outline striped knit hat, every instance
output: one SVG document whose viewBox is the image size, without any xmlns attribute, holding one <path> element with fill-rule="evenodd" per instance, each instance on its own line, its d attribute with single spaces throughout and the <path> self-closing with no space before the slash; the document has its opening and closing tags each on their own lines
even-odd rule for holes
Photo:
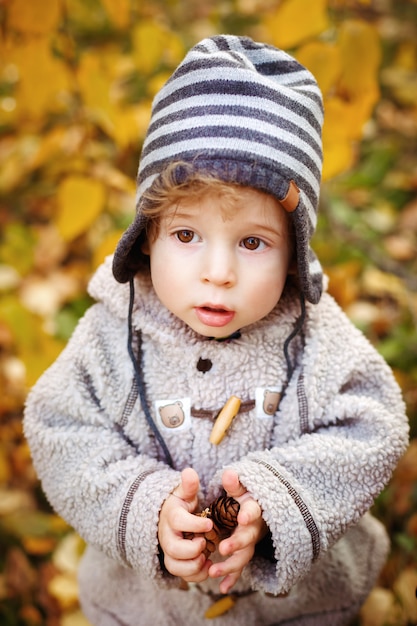
<svg viewBox="0 0 417 626">
<path fill-rule="evenodd" d="M 313 76 L 291 56 L 271 46 L 255 42 L 248 38 L 222 35 L 203 40 L 191 50 L 154 99 L 150 125 L 143 146 L 138 174 L 137 209 L 135 220 L 121 238 L 114 256 L 113 271 L 115 278 L 122 283 L 129 281 L 141 266 L 139 239 L 147 222 L 141 211 L 141 197 L 171 162 L 187 162 L 193 171 L 201 171 L 225 181 L 245 185 L 268 193 L 277 198 L 292 218 L 296 242 L 297 268 L 300 288 L 307 300 L 317 304 L 322 293 L 322 268 L 310 246 L 310 240 L 316 226 L 322 161 L 321 132 L 323 113 L 321 93 Z M 181 179 L 181 167 L 177 175 Z"/>
</svg>

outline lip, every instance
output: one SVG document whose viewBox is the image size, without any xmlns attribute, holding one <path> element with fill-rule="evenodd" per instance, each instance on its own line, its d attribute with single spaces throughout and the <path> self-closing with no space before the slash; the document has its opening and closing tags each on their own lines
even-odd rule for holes
<svg viewBox="0 0 417 626">
<path fill-rule="evenodd" d="M 229 309 L 221 305 L 211 304 L 206 304 L 195 307 L 196 314 L 199 321 L 208 326 L 215 327 L 223 327 L 230 323 L 235 318 L 235 311 Z"/>
</svg>

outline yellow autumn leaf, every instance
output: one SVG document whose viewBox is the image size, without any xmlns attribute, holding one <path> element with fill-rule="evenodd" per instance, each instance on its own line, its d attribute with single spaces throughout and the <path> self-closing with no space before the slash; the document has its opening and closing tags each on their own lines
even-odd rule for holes
<svg viewBox="0 0 417 626">
<path fill-rule="evenodd" d="M 366 600 L 360 611 L 361 626 L 380 626 L 386 624 L 401 626 L 407 626 L 407 620 L 403 610 L 397 601 L 394 594 L 391 590 L 380 587 L 375 587 Z"/>
<path fill-rule="evenodd" d="M 361 139 L 365 123 L 369 120 L 375 100 L 372 93 L 366 93 L 349 102 L 337 96 L 326 98 L 325 103 L 325 116 L 323 130 L 323 149 L 324 153 L 323 180 L 327 180 L 352 167 L 355 160 L 357 143 Z"/>
<path fill-rule="evenodd" d="M 79 609 L 71 612 L 66 612 L 61 616 L 60 621 L 61 626 L 92 626 L 91 624 Z"/>
<path fill-rule="evenodd" d="M 92 112 L 96 121 L 101 124 L 106 131 L 111 125 L 110 119 L 113 108 L 110 101 L 110 93 L 112 82 L 112 78 L 104 65 L 102 56 L 92 52 L 87 52 L 80 59 L 78 74 L 78 83 L 83 102 L 88 109 Z"/>
<path fill-rule="evenodd" d="M 107 256 L 113 254 L 118 243 L 124 231 L 114 231 L 108 234 L 100 243 L 94 250 L 93 263 L 93 269 L 97 268 L 104 260 Z"/>
<path fill-rule="evenodd" d="M 68 72 L 64 63 L 52 55 L 52 43 L 49 37 L 37 37 L 36 39 L 24 40 L 11 44 L 5 48 L 6 62 L 16 66 L 19 75 L 19 79 L 15 93 L 17 114 L 21 115 L 26 113 L 38 117 L 49 111 L 59 110 L 64 107 L 62 95 L 70 89 L 70 84 Z"/>
<path fill-rule="evenodd" d="M 80 559 L 85 549 L 85 543 L 77 533 L 71 532 L 61 539 L 53 553 L 52 557 L 52 561 L 55 566 L 61 573 L 76 576 Z"/>
<path fill-rule="evenodd" d="M 150 21 L 142 21 L 133 30 L 132 36 L 133 48 L 133 56 L 136 65 L 139 71 L 147 73 L 153 71 L 160 62 L 162 55 L 164 46 L 165 32 L 157 23 Z"/>
<path fill-rule="evenodd" d="M 394 63 L 396 68 L 412 72 L 415 72 L 417 68 L 416 42 L 414 41 L 405 41 L 400 44 L 397 51 L 395 56 Z"/>
<path fill-rule="evenodd" d="M 0 34 L 0 74 L 4 89 L 6 86 L 10 88 L 14 84 L 18 77 L 18 70 L 16 65 L 9 63 L 7 52 L 7 46 Z M 0 97 L 0 126 L 6 127 L 13 125 L 16 119 L 16 101 L 13 93 L 9 93 L 5 92 Z"/>
<path fill-rule="evenodd" d="M 68 150 L 65 150 L 66 144 L 69 143 L 68 138 L 70 131 L 69 127 L 61 126 L 55 126 L 55 127 L 39 136 L 38 148 L 31 162 L 31 168 L 34 169 L 41 167 L 50 161 L 57 158 L 62 158 L 62 153 L 65 152 L 68 157 Z"/>
<path fill-rule="evenodd" d="M 135 179 L 129 176 L 118 169 L 110 162 L 102 161 L 96 164 L 95 164 L 91 171 L 93 172 L 95 178 L 104 182 L 107 188 L 127 195 L 129 206 L 134 206 L 135 199 L 136 185 Z M 121 205 L 122 207 L 126 201 L 126 200 L 121 201 L 120 197 L 118 197 L 116 203 L 118 208 L 122 211 Z"/>
<path fill-rule="evenodd" d="M 149 95 L 153 98 L 157 93 L 163 86 L 170 77 L 171 72 L 167 71 L 161 71 L 156 74 L 149 79 L 147 83 L 147 91 Z"/>
<path fill-rule="evenodd" d="M 25 369 L 25 381 L 28 388 L 33 385 L 41 374 L 57 357 L 64 345 L 62 341 L 56 339 L 45 332 L 43 320 L 38 316 L 32 314 L 23 306 L 17 296 L 5 297 L 0 298 L 0 321 L 7 326 L 12 334 L 17 355 L 24 365 Z"/>
<path fill-rule="evenodd" d="M 10 30 L 16 30 L 20 32 L 28 33 L 45 34 L 51 32 L 56 28 L 61 16 L 62 4 L 60 0 L 11 0 L 7 5 L 7 14 L 8 26 Z"/>
<path fill-rule="evenodd" d="M 351 168 L 354 162 L 354 154 L 351 141 L 347 139 L 336 142 L 333 141 L 327 144 L 323 141 L 323 154 L 324 152 L 322 178 L 323 182 L 329 180 Z"/>
<path fill-rule="evenodd" d="M 333 43 L 314 41 L 301 46 L 297 51 L 296 56 L 300 63 L 310 70 L 315 77 L 324 96 L 335 87 L 341 70 L 340 54 L 338 46 Z"/>
<path fill-rule="evenodd" d="M 362 279 L 364 288 L 367 293 L 377 298 L 382 298 L 388 296 L 403 305 L 407 306 L 409 297 L 405 286 L 401 279 L 396 275 L 382 271 L 376 268 L 368 267 L 365 271 Z"/>
<path fill-rule="evenodd" d="M 363 21 L 355 20 L 348 20 L 342 23 L 339 33 L 339 44 L 342 68 L 340 89 L 352 99 L 361 94 L 372 92 L 374 97 L 378 97 L 378 70 L 381 59 L 381 52 L 379 36 L 375 27 Z"/>
<path fill-rule="evenodd" d="M 94 121 L 115 140 L 118 145 L 123 148 L 131 144 L 136 145 L 147 127 L 150 116 L 150 104 L 144 103 L 137 105 L 126 105 L 121 102 L 116 88 L 119 80 L 124 74 L 126 67 L 123 57 L 111 50 L 104 51 L 100 56 L 94 53 L 85 53 L 80 60 L 78 74 L 78 83 L 83 101 Z"/>
<path fill-rule="evenodd" d="M 39 324 L 38 330 L 39 334 L 36 347 L 32 347 L 26 351 L 22 351 L 22 359 L 26 368 L 26 385 L 29 388 L 35 384 L 39 377 L 56 359 L 64 347 L 64 342 L 56 339 L 43 331 L 43 325 Z"/>
<path fill-rule="evenodd" d="M 353 147 L 354 137 L 352 137 L 350 116 L 356 112 L 349 104 L 335 97 L 328 99 L 325 106 L 326 110 L 325 118 L 323 128 L 323 181 L 327 180 L 347 170 L 352 166 L 354 159 Z"/>
<path fill-rule="evenodd" d="M 130 0 L 101 0 L 104 7 L 110 19 L 117 27 L 122 29 L 128 27 L 130 20 L 130 14 L 131 4 Z"/>
<path fill-rule="evenodd" d="M 394 584 L 393 589 L 396 595 L 400 600 L 400 602 L 410 623 L 417 623 L 417 604 L 416 600 L 417 578 L 417 572 L 415 568 L 409 566 L 401 572 Z"/>
<path fill-rule="evenodd" d="M 137 144 L 139 140 L 140 128 L 140 112 L 134 107 L 124 107 L 116 105 L 110 108 L 109 115 L 111 124 L 108 128 L 108 131 L 114 139 L 118 145 L 122 148 L 126 147 L 130 144 Z"/>
<path fill-rule="evenodd" d="M 56 222 L 57 228 L 64 240 L 70 241 L 88 230 L 100 213 L 104 205 L 105 195 L 104 185 L 99 181 L 90 179 L 84 176 L 78 176 L 74 175 L 67 178 L 60 184 L 57 195 L 58 211 Z"/>
<path fill-rule="evenodd" d="M 119 146 L 124 147 L 130 143 L 138 140 L 142 112 L 136 107 L 121 104 L 118 82 L 130 67 L 124 56 L 110 48 L 98 55 L 94 52 L 85 53 L 80 60 L 78 72 L 78 84 L 83 101 L 94 121 L 101 126 L 103 130 L 115 139 Z"/>
<path fill-rule="evenodd" d="M 156 22 L 149 20 L 145 20 L 140 22 L 133 30 L 132 36 L 133 50 L 133 56 L 137 69 L 145 74 L 149 74 L 156 70 L 163 60 L 174 67 L 182 59 L 184 52 L 184 47 L 179 37 Z"/>
<path fill-rule="evenodd" d="M 34 537 L 29 535 L 22 538 L 22 542 L 25 549 L 25 552 L 31 555 L 44 556 L 48 554 L 52 551 L 56 544 L 55 538 L 51 537 Z"/>
<path fill-rule="evenodd" d="M 78 605 L 78 585 L 76 577 L 74 575 L 66 574 L 58 574 L 52 578 L 48 584 L 48 591 L 52 597 L 56 599 L 61 609 L 66 610 L 74 608 Z"/>
<path fill-rule="evenodd" d="M 221 616 L 232 608 L 236 602 L 235 596 L 230 595 L 226 595 L 209 607 L 206 611 L 204 615 L 205 619 L 214 619 Z"/>
<path fill-rule="evenodd" d="M 346 138 L 353 140 L 358 138 L 362 127 L 362 115 L 358 113 L 355 105 L 336 96 L 330 97 L 326 100 L 325 117 L 323 128 L 323 140 L 329 142 L 342 140 Z"/>
<path fill-rule="evenodd" d="M 329 25 L 327 13 L 327 0 L 285 0 L 278 7 L 274 13 L 267 15 L 264 21 L 264 25 L 271 38 L 273 43 L 277 46 L 284 49 L 295 47 L 307 39 L 315 36 L 327 29 Z"/>
</svg>

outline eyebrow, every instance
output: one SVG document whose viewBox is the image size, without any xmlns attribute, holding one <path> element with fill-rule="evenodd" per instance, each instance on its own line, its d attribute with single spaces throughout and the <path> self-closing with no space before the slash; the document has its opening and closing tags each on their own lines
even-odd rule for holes
<svg viewBox="0 0 417 626">
<path fill-rule="evenodd" d="M 194 218 L 195 214 L 191 212 L 187 212 L 182 210 L 178 210 L 174 209 L 176 210 L 166 212 L 160 217 L 164 220 L 171 222 L 175 219 L 185 220 Z"/>
<path fill-rule="evenodd" d="M 257 222 L 251 222 L 244 226 L 244 230 L 246 230 L 250 233 L 255 232 L 260 228 L 264 233 L 265 231 L 273 235 L 277 235 L 281 237 L 286 237 L 289 231 L 289 227 L 286 220 L 282 220 L 278 228 Z M 195 212 L 185 210 L 181 208 L 175 209 L 172 213 L 168 211 L 164 216 L 165 219 L 171 222 L 175 219 L 184 220 L 192 219 L 198 216 L 196 216 Z"/>
</svg>

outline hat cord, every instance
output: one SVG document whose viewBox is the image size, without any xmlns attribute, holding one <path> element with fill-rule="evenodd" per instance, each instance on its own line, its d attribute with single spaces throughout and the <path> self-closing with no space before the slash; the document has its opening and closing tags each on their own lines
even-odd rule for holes
<svg viewBox="0 0 417 626">
<path fill-rule="evenodd" d="M 304 294 L 300 291 L 299 295 L 300 297 L 301 312 L 292 331 L 285 341 L 284 344 L 283 350 L 287 366 L 287 378 L 288 382 L 290 381 L 294 372 L 295 368 L 295 364 L 292 363 L 291 358 L 289 354 L 289 347 L 292 340 L 299 334 L 303 327 L 306 317 L 306 307 Z"/>
<path fill-rule="evenodd" d="M 128 319 L 128 352 L 134 368 L 134 374 L 137 386 L 141 404 L 147 422 L 151 430 L 155 436 L 163 450 L 166 460 L 170 467 L 174 467 L 173 460 L 168 448 L 151 415 L 146 395 L 145 386 L 142 369 L 139 365 L 142 361 L 142 340 L 141 331 L 138 332 L 139 347 L 137 356 L 136 358 L 133 349 L 133 325 L 134 287 L 134 280 L 132 277 L 129 282 L 130 288 Z"/>
</svg>

